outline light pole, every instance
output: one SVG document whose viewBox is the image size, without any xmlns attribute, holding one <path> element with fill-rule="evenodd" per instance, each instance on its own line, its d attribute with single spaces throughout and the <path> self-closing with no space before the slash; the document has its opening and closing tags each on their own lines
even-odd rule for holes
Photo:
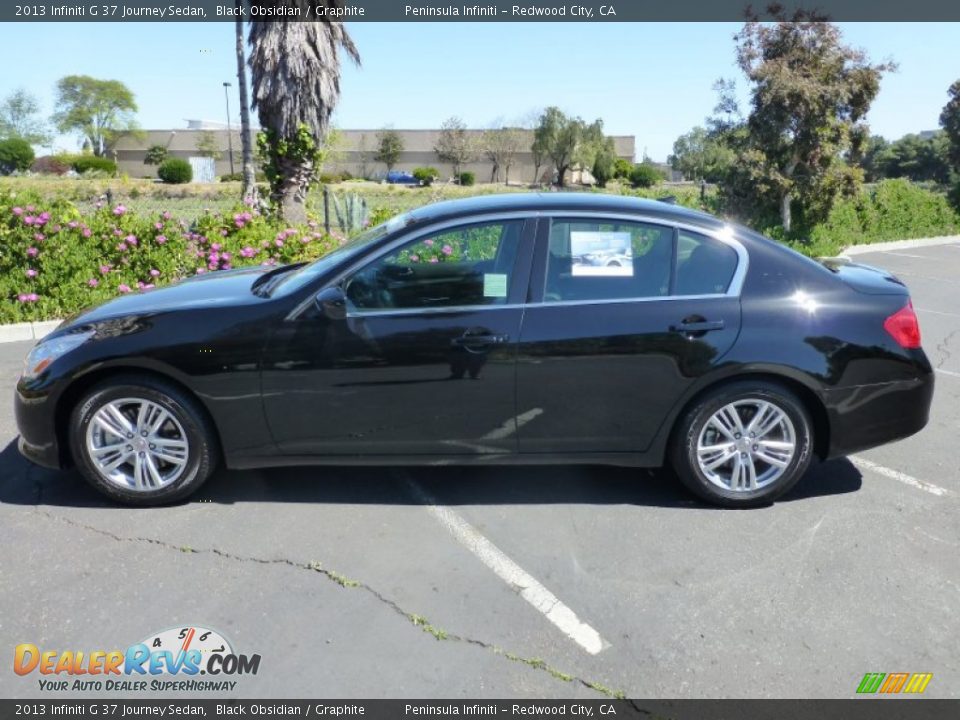
<svg viewBox="0 0 960 720">
<path fill-rule="evenodd" d="M 232 143 L 232 134 L 230 121 L 229 100 L 229 89 L 231 86 L 231 82 L 223 82 L 225 93 L 227 120 L 228 142 L 228 149 L 230 169 L 231 176 L 234 174 L 234 165 Z"/>
</svg>

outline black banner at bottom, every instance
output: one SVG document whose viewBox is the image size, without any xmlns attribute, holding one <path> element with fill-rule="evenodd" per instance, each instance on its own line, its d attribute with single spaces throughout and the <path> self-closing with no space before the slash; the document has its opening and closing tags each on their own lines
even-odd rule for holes
<svg viewBox="0 0 960 720">
<path fill-rule="evenodd" d="M 936 720 L 960 717 L 960 700 L 873 698 L 843 700 L 604 700 L 552 701 L 518 700 L 376 700 L 337 701 L 315 700 L 116 700 L 0 700 L 0 719 L 71 717 L 94 718 L 216 718 L 261 717 L 278 719 L 295 718 L 363 718 L 367 720 L 396 720 L 400 718 L 478 718 L 487 717 L 532 718 L 537 717 L 642 719 L 647 720 L 880 720 Z"/>
</svg>

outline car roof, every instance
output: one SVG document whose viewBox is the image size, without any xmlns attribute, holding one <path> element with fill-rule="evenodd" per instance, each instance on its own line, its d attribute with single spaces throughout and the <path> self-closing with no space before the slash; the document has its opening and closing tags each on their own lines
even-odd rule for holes
<svg viewBox="0 0 960 720">
<path fill-rule="evenodd" d="M 527 211 L 560 212 L 603 212 L 641 215 L 666 222 L 691 224 L 708 229 L 722 226 L 724 221 L 714 216 L 667 202 L 656 200 L 589 192 L 524 192 L 472 196 L 468 198 L 438 202 L 422 206 L 410 212 L 411 219 L 418 223 L 455 219 L 461 216 Z"/>
</svg>

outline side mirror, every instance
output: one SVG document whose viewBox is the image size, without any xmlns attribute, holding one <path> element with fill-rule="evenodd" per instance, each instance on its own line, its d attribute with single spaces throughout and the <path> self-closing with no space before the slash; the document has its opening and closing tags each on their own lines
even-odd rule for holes
<svg viewBox="0 0 960 720">
<path fill-rule="evenodd" d="M 323 289 L 315 298 L 315 302 L 320 311 L 328 318 L 334 320 L 341 320 L 345 318 L 347 313 L 346 302 L 346 297 L 343 291 L 340 287 L 334 286 Z"/>
</svg>

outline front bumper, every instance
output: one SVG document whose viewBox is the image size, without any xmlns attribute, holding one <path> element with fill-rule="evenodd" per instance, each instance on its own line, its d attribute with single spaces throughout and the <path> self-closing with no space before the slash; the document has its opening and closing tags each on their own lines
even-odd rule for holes
<svg viewBox="0 0 960 720">
<path fill-rule="evenodd" d="M 918 432 L 927 425 L 934 389 L 934 375 L 931 370 L 912 379 L 827 390 L 824 394 L 830 425 L 830 443 L 827 458 L 833 458 L 843 456 L 905 438 Z"/>
<path fill-rule="evenodd" d="M 15 418 L 20 435 L 17 448 L 25 458 L 38 465 L 53 469 L 63 469 L 67 464 L 62 456 L 57 436 L 55 405 L 49 394 L 28 389 L 21 380 L 16 389 L 14 403 Z"/>
</svg>

